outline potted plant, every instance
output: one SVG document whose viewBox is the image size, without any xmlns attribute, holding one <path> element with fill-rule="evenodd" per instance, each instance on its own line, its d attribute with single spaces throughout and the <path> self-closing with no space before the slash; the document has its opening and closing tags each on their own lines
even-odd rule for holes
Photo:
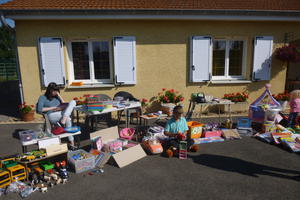
<svg viewBox="0 0 300 200">
<path fill-rule="evenodd" d="M 167 90 L 166 88 L 162 88 L 162 92 L 158 93 L 158 100 L 161 104 L 161 110 L 165 113 L 169 115 L 169 116 L 172 115 L 172 111 L 173 109 L 176 105 L 184 100 L 184 98 L 178 91 L 174 91 L 174 89 Z"/>
<path fill-rule="evenodd" d="M 232 93 L 224 94 L 224 97 L 222 98 L 226 99 L 231 100 L 231 101 L 236 103 L 237 102 L 246 102 L 249 96 L 248 97 L 248 93 L 244 92 L 241 93 L 239 92 L 235 93 Z"/>
<path fill-rule="evenodd" d="M 279 60 L 280 60 L 284 62 L 300 62 L 300 47 L 295 45 L 289 44 L 276 49 L 275 53 L 275 57 Z"/>
<path fill-rule="evenodd" d="M 142 114 L 144 114 L 148 105 L 148 100 L 144 98 L 142 98 L 141 103 Z"/>
<path fill-rule="evenodd" d="M 30 121 L 34 120 L 34 109 L 33 111 L 34 105 L 27 105 L 25 101 L 23 104 L 19 105 L 19 110 L 21 115 L 21 119 L 24 121 Z"/>
</svg>

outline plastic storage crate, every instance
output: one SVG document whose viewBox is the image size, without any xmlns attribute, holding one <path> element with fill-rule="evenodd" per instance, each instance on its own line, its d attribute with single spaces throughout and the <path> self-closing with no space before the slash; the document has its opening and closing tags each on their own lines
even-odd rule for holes
<svg viewBox="0 0 300 200">
<path fill-rule="evenodd" d="M 80 173 L 94 168 L 95 166 L 95 157 L 91 154 L 81 149 L 78 150 L 70 152 L 68 152 L 68 161 L 70 165 L 75 171 L 75 173 Z M 77 155 L 84 155 L 85 158 L 83 159 L 76 159 L 74 158 L 79 156 Z"/>
<path fill-rule="evenodd" d="M 189 129 L 189 134 L 191 139 L 198 138 L 200 138 L 202 134 L 202 128 L 204 124 L 199 123 L 199 122 L 194 121 L 190 121 L 188 122 L 187 122 Z"/>
<path fill-rule="evenodd" d="M 30 141 L 36 139 L 37 139 L 37 133 L 35 131 L 31 130 L 27 130 L 23 131 L 19 131 L 19 137 L 22 142 Z"/>
</svg>

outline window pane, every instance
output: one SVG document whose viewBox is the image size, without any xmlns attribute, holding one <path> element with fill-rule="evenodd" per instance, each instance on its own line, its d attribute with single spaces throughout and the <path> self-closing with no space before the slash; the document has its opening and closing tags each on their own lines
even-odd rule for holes
<svg viewBox="0 0 300 200">
<path fill-rule="evenodd" d="M 110 73 L 109 54 L 109 46 L 108 42 L 104 41 L 102 42 L 94 42 L 92 43 L 93 49 L 93 59 L 94 63 L 95 79 L 110 79 Z"/>
<path fill-rule="evenodd" d="M 230 41 L 229 45 L 229 75 L 234 76 L 238 76 L 242 75 L 242 64 L 243 54 L 243 41 Z"/>
<path fill-rule="evenodd" d="M 225 74 L 225 56 L 226 42 L 224 41 L 214 41 L 213 44 L 213 64 L 212 75 L 215 76 L 224 76 Z"/>
<path fill-rule="evenodd" d="M 86 42 L 72 42 L 72 50 L 73 56 L 74 72 L 75 80 L 82 79 L 82 80 L 89 79 L 90 79 L 89 62 L 88 43 Z"/>
</svg>

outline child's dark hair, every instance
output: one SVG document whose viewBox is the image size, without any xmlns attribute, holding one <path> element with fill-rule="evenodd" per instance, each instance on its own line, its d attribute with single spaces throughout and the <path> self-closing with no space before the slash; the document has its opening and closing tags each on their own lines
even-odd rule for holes
<svg viewBox="0 0 300 200">
<path fill-rule="evenodd" d="M 52 91 L 58 91 L 58 92 L 60 91 L 59 88 L 55 82 L 50 82 L 52 83 L 49 83 L 46 90 L 45 95 L 47 98 L 47 99 L 51 99 L 53 98 L 52 95 Z"/>
<path fill-rule="evenodd" d="M 175 106 L 173 110 L 173 114 L 174 113 L 182 114 L 183 112 L 183 107 L 179 105 L 177 106 Z"/>
</svg>

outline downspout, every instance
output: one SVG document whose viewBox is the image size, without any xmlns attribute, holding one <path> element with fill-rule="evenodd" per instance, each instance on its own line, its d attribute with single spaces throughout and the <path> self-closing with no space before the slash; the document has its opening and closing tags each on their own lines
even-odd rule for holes
<svg viewBox="0 0 300 200">
<path fill-rule="evenodd" d="M 21 104 L 25 103 L 24 102 L 23 88 L 22 83 L 21 75 L 20 70 L 19 60 L 17 47 L 16 34 L 15 29 L 11 28 L 7 23 L 5 19 L 4 15 L 1 11 L 0 13 L 0 22 L 2 23 L 3 27 L 10 31 L 15 36 L 14 47 L 13 47 L 15 50 L 16 68 L 18 78 L 18 82 L 20 95 Z"/>
</svg>

